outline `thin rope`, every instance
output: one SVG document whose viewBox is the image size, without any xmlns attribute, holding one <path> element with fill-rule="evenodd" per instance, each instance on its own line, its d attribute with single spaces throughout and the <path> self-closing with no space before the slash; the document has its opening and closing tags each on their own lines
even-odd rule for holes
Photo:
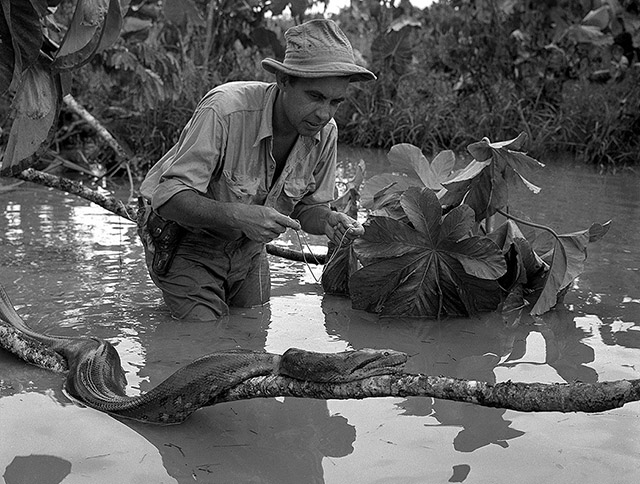
<svg viewBox="0 0 640 484">
<path fill-rule="evenodd" d="M 310 265 L 306 258 L 304 250 L 304 245 L 305 245 L 315 260 L 317 264 L 321 264 L 320 263 L 310 247 L 308 243 L 304 233 L 300 236 L 300 231 L 296 230 L 295 232 L 298 239 L 303 260 L 316 283 L 320 283 L 321 281 L 317 279 L 315 275 L 312 270 Z M 349 227 L 345 232 L 340 240 L 338 245 L 334 251 L 331 256 L 325 263 L 323 268 L 323 272 L 326 267 L 336 258 L 338 252 L 342 247 L 344 240 L 348 233 L 354 227 Z"/>
</svg>

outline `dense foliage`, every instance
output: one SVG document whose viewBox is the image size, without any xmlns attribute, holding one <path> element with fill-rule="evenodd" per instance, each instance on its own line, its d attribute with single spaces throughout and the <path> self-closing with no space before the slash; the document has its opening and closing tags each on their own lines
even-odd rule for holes
<svg viewBox="0 0 640 484">
<path fill-rule="evenodd" d="M 494 143 L 486 138 L 467 147 L 474 160 L 456 169 L 455 154 L 445 150 L 429 161 L 416 146 L 408 144 L 395 145 L 389 152 L 389 160 L 407 167 L 407 175 L 389 173 L 374 176 L 365 182 L 360 201 L 367 214 L 365 234 L 350 246 L 338 247 L 328 263 L 322 278 L 324 292 L 350 296 L 354 308 L 387 315 L 436 318 L 473 315 L 481 312 L 499 310 L 519 316 L 523 310 L 534 315 L 543 314 L 557 305 L 584 268 L 588 244 L 597 241 L 608 232 L 610 222 L 593 224 L 587 230 L 559 236 L 552 228 L 531 222 L 525 215 L 513 216 L 517 210 L 509 201 L 510 187 L 521 184 L 536 194 L 541 190 L 529 180 L 530 174 L 544 165 L 520 151 L 528 139 L 523 132 L 516 139 Z M 356 175 L 353 186 L 344 196 L 358 198 L 352 189 L 360 186 Z"/>
<path fill-rule="evenodd" d="M 423 10 L 416 9 L 406 0 L 356 0 L 334 17 L 352 40 L 362 58 L 379 75 L 379 81 L 353 87 L 350 98 L 339 113 L 341 141 L 361 146 L 388 148 L 397 143 L 410 143 L 430 153 L 449 148 L 457 151 L 481 137 L 508 138 L 523 130 L 529 135 L 531 151 L 572 150 L 587 162 L 609 167 L 638 162 L 640 141 L 634 134 L 640 127 L 640 2 L 636 0 L 544 0 L 442 0 Z M 138 157 L 132 166 L 142 173 L 172 145 L 201 95 L 213 86 L 229 80 L 248 79 L 272 80 L 259 66 L 264 56 L 283 57 L 283 31 L 293 24 L 322 14 L 322 3 L 305 0 L 136 0 L 24 1 L 1 0 L 0 31 L 0 85 L 5 93 L 2 140 L 13 158 L 28 157 L 33 147 L 53 143 L 57 155 L 72 161 L 113 164 L 114 156 L 60 100 L 62 94 L 70 92 Z M 10 129 L 30 136 L 19 147 L 10 135 Z M 9 118 L 7 100 L 13 98 L 16 116 Z M 52 153 L 40 149 L 36 155 L 52 158 Z"/>
</svg>

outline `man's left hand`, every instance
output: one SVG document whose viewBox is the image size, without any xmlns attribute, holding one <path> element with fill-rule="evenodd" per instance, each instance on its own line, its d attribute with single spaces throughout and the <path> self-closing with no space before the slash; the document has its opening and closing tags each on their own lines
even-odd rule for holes
<svg viewBox="0 0 640 484">
<path fill-rule="evenodd" d="M 325 225 L 325 233 L 330 240 L 337 246 L 346 245 L 350 244 L 353 240 L 363 235 L 365 230 L 361 224 L 352 218 L 345 214 L 340 212 L 331 212 L 327 217 Z"/>
</svg>

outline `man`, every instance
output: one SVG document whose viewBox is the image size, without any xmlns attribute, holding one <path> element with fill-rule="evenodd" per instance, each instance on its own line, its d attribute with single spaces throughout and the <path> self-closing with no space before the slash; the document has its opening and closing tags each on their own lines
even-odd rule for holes
<svg viewBox="0 0 640 484">
<path fill-rule="evenodd" d="M 151 169 L 140 189 L 146 204 L 140 229 L 150 275 L 160 289 L 173 316 L 180 319 L 215 320 L 227 313 L 229 306 L 246 307 L 261 305 L 269 300 L 270 282 L 265 245 L 289 228 L 315 234 L 325 234 L 336 243 L 347 243 L 364 233 L 364 227 L 344 214 L 331 211 L 328 204 L 334 197 L 337 139 L 337 128 L 333 117 L 351 82 L 374 80 L 374 74 L 356 64 L 350 43 L 342 31 L 331 20 L 314 20 L 289 29 L 285 34 L 286 51 L 283 63 L 267 57 L 262 63 L 263 68 L 276 75 L 276 83 L 236 82 L 221 85 L 209 92 L 201 101 L 175 146 Z"/>
</svg>

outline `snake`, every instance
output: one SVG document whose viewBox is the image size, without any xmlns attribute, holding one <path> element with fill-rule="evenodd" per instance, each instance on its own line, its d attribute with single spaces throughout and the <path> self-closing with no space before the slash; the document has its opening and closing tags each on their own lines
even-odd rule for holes
<svg viewBox="0 0 640 484">
<path fill-rule="evenodd" d="M 3 286 L 0 283 L 0 320 L 7 324 L 0 326 L 5 332 L 0 334 L 0 346 L 11 351 L 26 361 L 51 369 L 67 368 L 64 390 L 71 399 L 92 408 L 115 416 L 149 423 L 170 424 L 181 423 L 198 409 L 221 401 L 220 395 L 254 377 L 276 375 L 293 379 L 330 385 L 356 381 L 375 376 L 403 373 L 407 354 L 395 350 L 365 348 L 334 353 L 326 353 L 290 348 L 281 355 L 264 351 L 256 351 L 239 348 L 221 351 L 203 356 L 180 368 L 148 392 L 133 396 L 126 395 L 127 381 L 118 352 L 112 344 L 105 340 L 92 337 L 66 337 L 39 333 L 26 324 L 11 302 Z M 34 342 L 26 352 L 23 346 L 10 345 L 7 341 L 16 340 Z M 61 357 L 62 363 L 56 363 L 55 357 Z"/>
</svg>

